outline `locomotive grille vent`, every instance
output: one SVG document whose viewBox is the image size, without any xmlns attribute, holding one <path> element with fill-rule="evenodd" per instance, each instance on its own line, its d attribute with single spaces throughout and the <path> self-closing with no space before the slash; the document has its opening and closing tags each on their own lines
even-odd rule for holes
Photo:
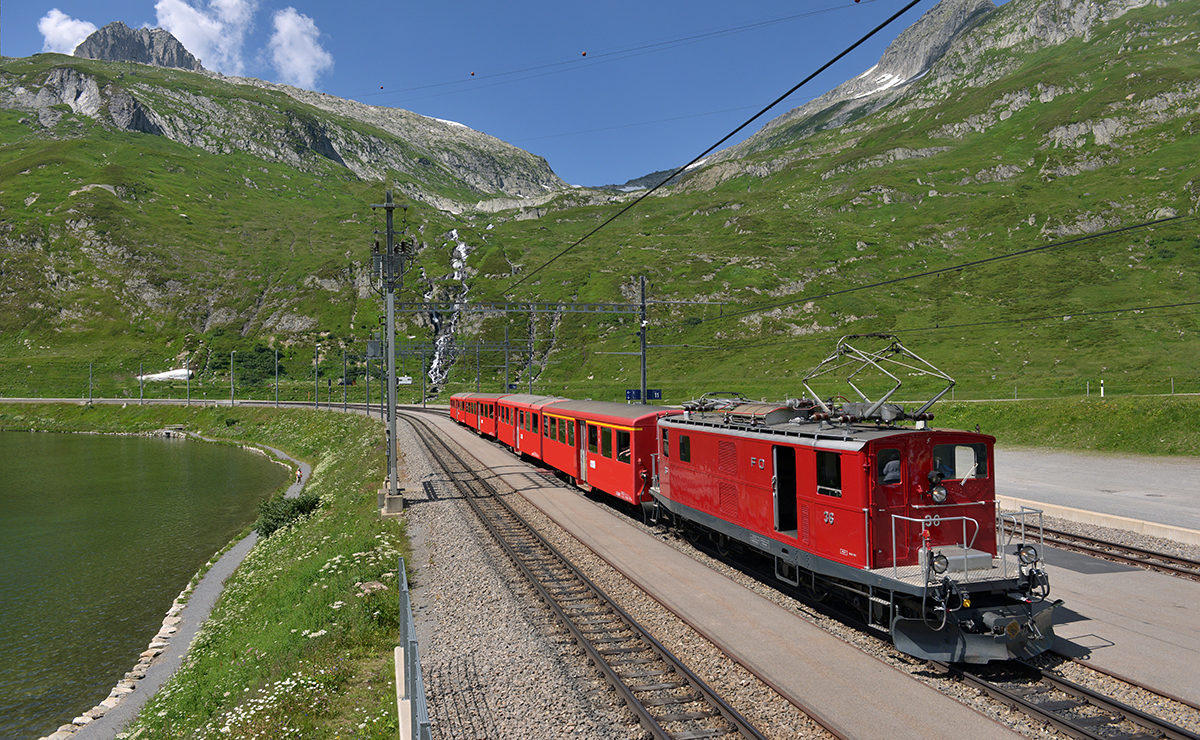
<svg viewBox="0 0 1200 740">
<path fill-rule="evenodd" d="M 799 533 L 802 544 L 807 545 L 811 545 L 809 504 L 801 504 L 800 509 L 800 531 Z"/>
<path fill-rule="evenodd" d="M 735 484 L 725 481 L 720 481 L 718 485 L 719 495 L 719 508 L 721 513 L 727 517 L 736 518 L 739 514 L 739 506 L 737 488 Z"/>
<path fill-rule="evenodd" d="M 720 441 L 718 447 L 718 468 L 719 472 L 732 475 L 736 475 L 738 471 L 737 462 L 737 449 L 735 443 L 728 441 Z"/>
</svg>

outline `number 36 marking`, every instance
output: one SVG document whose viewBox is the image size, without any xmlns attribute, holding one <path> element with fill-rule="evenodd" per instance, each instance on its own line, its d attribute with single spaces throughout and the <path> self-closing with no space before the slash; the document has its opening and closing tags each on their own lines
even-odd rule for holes
<svg viewBox="0 0 1200 740">
<path fill-rule="evenodd" d="M 823 519 L 826 524 L 832 525 L 834 522 L 834 513 L 830 511 L 825 511 L 823 514 Z"/>
</svg>

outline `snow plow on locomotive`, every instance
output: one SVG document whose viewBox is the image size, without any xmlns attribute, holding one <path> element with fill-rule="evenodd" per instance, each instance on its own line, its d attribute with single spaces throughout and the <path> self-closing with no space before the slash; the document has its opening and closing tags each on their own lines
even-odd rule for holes
<svg viewBox="0 0 1200 740">
<path fill-rule="evenodd" d="M 773 559 L 778 581 L 841 593 L 869 623 L 889 631 L 897 648 L 918 658 L 975 663 L 1032 656 L 1047 650 L 1053 641 L 1051 621 L 1056 602 L 1048 602 L 1049 582 L 1040 557 L 1040 521 L 1032 510 L 1009 515 L 1019 535 L 1004 535 L 996 517 L 993 438 L 979 433 L 928 429 L 929 407 L 953 387 L 953 380 L 884 334 L 842 338 L 835 352 L 805 377 L 805 389 L 817 399 L 808 382 L 839 370 L 861 401 L 792 400 L 781 404 L 752 403 L 740 398 L 703 398 L 684 405 L 684 413 L 659 418 L 659 442 L 651 483 L 650 513 L 704 528 L 718 542 L 736 542 Z M 942 379 L 946 387 L 910 414 L 888 400 L 902 386 L 897 374 L 920 374 Z M 874 401 L 859 389 L 866 371 L 882 373 L 894 386 Z M 849 343 L 861 339 L 885 339 L 884 348 L 865 352 Z"/>
</svg>

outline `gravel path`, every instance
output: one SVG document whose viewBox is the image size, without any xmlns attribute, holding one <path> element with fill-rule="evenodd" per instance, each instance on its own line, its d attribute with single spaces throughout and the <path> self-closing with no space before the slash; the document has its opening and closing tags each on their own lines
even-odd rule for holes
<svg viewBox="0 0 1200 740">
<path fill-rule="evenodd" d="M 257 532 L 252 532 L 221 554 L 195 586 L 180 593 L 164 618 L 161 629 L 141 655 L 139 661 L 113 688 L 106 699 L 74 720 L 72 724 L 62 726 L 44 740 L 110 740 L 133 719 L 149 699 L 180 667 L 193 639 L 219 599 L 225 581 L 237 568 L 257 541 Z M 298 497 L 311 473 L 310 465 L 294 459 L 276 448 L 259 445 L 280 460 L 285 460 L 302 470 L 302 479 L 291 484 L 284 495 L 289 498 Z M 192 434 L 205 442 L 216 441 Z"/>
</svg>

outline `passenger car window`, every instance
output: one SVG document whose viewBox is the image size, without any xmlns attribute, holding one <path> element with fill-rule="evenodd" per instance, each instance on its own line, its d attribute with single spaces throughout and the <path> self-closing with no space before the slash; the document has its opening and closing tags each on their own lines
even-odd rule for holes
<svg viewBox="0 0 1200 740">
<path fill-rule="evenodd" d="M 575 422 L 571 421 L 568 425 L 567 430 L 567 443 L 572 446 L 576 445 L 575 444 L 574 430 L 575 428 Z"/>
<path fill-rule="evenodd" d="M 630 463 L 631 453 L 631 439 L 629 431 L 616 430 L 616 460 L 622 462 Z"/>
<path fill-rule="evenodd" d="M 587 428 L 588 446 L 588 451 L 595 454 L 598 450 L 598 427 L 588 424 Z"/>
<path fill-rule="evenodd" d="M 841 497 L 842 493 L 840 469 L 840 455 L 835 452 L 816 451 L 817 493 L 835 497 Z"/>
<path fill-rule="evenodd" d="M 612 434 L 613 429 L 607 428 L 601 428 L 601 455 L 610 459 L 613 457 Z"/>
</svg>

